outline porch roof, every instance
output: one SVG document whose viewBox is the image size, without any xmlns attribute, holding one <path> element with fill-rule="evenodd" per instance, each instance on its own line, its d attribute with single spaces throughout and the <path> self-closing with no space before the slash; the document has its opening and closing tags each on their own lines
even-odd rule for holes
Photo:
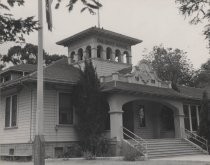
<svg viewBox="0 0 210 165">
<path fill-rule="evenodd" d="M 202 89 L 192 88 L 192 92 L 188 87 L 181 86 L 180 88 L 180 92 L 178 92 L 170 88 L 163 88 L 152 86 L 145 85 L 139 84 L 130 83 L 117 81 L 112 81 L 110 82 L 109 82 L 102 84 L 102 91 L 105 92 L 111 93 L 116 92 L 123 92 L 133 94 L 139 94 L 148 95 L 166 98 L 180 99 L 195 100 L 201 100 L 203 91 Z M 197 94 L 194 93 L 196 90 Z"/>
</svg>

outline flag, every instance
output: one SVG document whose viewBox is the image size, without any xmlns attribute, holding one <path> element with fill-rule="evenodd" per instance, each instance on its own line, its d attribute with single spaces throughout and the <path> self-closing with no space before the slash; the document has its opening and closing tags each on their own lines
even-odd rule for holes
<svg viewBox="0 0 210 165">
<path fill-rule="evenodd" d="M 52 30 L 52 12 L 51 7 L 53 0 L 46 0 L 46 19 L 48 26 L 48 28 L 51 32 Z"/>
</svg>

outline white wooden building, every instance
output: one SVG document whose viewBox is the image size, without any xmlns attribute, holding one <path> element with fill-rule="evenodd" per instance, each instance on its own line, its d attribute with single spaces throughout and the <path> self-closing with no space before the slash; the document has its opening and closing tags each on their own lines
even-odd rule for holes
<svg viewBox="0 0 210 165">
<path fill-rule="evenodd" d="M 199 89 L 181 86 L 179 86 L 180 92 L 173 90 L 170 82 L 165 82 L 161 81 L 147 61 L 143 60 L 139 62 L 137 66 L 132 66 L 132 57 L 131 46 L 141 43 L 142 41 L 134 38 L 100 28 L 93 27 L 56 43 L 62 45 L 68 48 L 68 57 L 55 62 L 44 68 L 44 132 L 46 157 L 56 157 L 57 154 L 70 148 L 70 146 L 78 141 L 74 127 L 76 120 L 75 110 L 70 99 L 73 97 L 71 93 L 73 88 L 79 79 L 78 65 L 84 67 L 84 59 L 91 59 L 96 69 L 103 87 L 102 91 L 108 94 L 107 101 L 109 105 L 110 122 L 108 128 L 105 132 L 105 136 L 110 139 L 111 149 L 114 155 L 118 155 L 122 154 L 122 143 L 127 143 L 130 145 L 137 139 L 142 139 L 136 143 L 145 149 L 145 153 L 150 157 L 206 153 L 199 146 L 189 141 L 187 137 L 193 136 L 199 125 L 199 120 L 200 102 L 204 89 Z M 1 83 L 0 84 L 0 156 L 8 156 L 12 155 L 23 156 L 32 156 L 32 144 L 35 135 L 36 115 L 36 81 L 37 79 L 36 66 L 27 64 L 20 65 L 11 67 L 0 72 Z M 205 139 L 198 140 L 205 145 Z"/>
</svg>

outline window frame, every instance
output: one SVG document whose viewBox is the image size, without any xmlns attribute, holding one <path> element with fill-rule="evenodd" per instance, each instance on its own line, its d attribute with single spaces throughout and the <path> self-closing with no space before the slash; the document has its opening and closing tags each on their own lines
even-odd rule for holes
<svg viewBox="0 0 210 165">
<path fill-rule="evenodd" d="M 19 100 L 18 94 L 11 94 L 13 95 L 9 95 L 5 97 L 5 104 L 4 108 L 5 106 L 4 113 L 4 128 L 7 129 L 11 129 L 18 128 L 18 118 L 19 110 L 19 106 L 18 101 L 19 103 L 18 99 Z M 15 95 L 16 97 L 16 123 L 13 127 L 12 124 L 12 123 L 13 117 L 12 119 L 13 105 L 12 107 L 13 103 L 13 99 L 12 99 Z M 10 98 L 10 109 L 9 113 L 10 111 L 9 118 L 9 126 L 6 126 L 6 105 L 7 107 L 6 102 L 7 98 Z"/>
<path fill-rule="evenodd" d="M 75 109 L 73 105 L 72 106 L 72 123 L 70 124 L 60 124 L 60 119 L 59 121 L 60 116 L 58 115 L 60 115 L 59 102 L 60 98 L 60 94 L 68 94 L 72 95 L 72 93 L 70 92 L 58 91 L 57 94 L 57 126 L 73 126 L 75 123 Z"/>
</svg>

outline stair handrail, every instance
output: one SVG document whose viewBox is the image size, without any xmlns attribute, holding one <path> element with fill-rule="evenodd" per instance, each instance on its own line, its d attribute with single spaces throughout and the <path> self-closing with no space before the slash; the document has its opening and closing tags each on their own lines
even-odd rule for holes
<svg viewBox="0 0 210 165">
<path fill-rule="evenodd" d="M 146 144 L 147 144 L 146 140 L 135 134 L 131 131 L 128 129 L 124 127 L 122 128 L 127 131 L 134 136 L 138 138 L 136 139 L 140 139 L 142 141 Z M 124 132 L 124 131 L 123 130 L 123 132 Z"/>
<path fill-rule="evenodd" d="M 146 140 L 145 140 L 132 132 L 126 128 L 124 126 L 123 129 L 127 131 L 135 137 L 137 138 L 134 138 L 129 135 L 123 131 L 124 136 L 125 135 L 134 141 L 143 148 L 144 148 L 144 152 L 143 150 L 144 154 L 147 154 L 147 144 Z"/>
<path fill-rule="evenodd" d="M 187 129 L 185 129 L 185 133 L 188 139 L 189 137 L 192 138 L 202 144 L 206 147 L 206 151 L 208 152 L 208 141 L 204 138 L 193 132 Z"/>
</svg>

